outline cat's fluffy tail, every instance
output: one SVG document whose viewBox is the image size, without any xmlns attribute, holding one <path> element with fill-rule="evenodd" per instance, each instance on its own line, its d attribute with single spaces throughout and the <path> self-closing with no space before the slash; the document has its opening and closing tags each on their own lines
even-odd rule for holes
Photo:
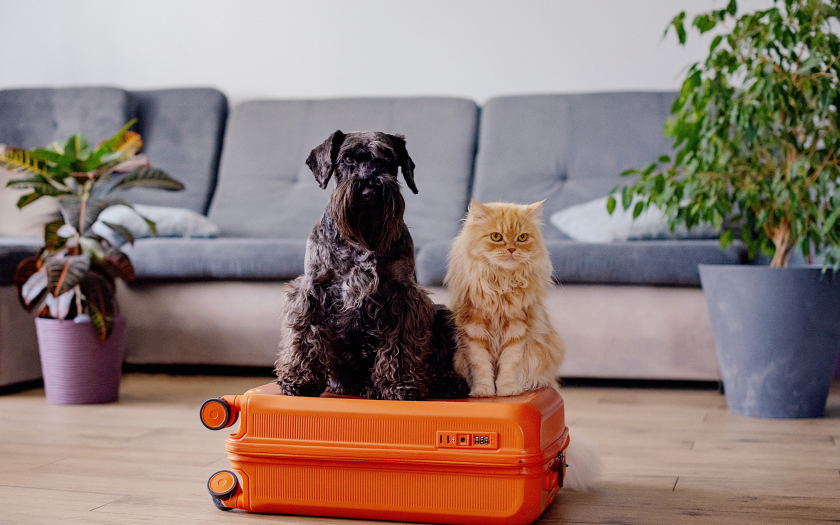
<svg viewBox="0 0 840 525">
<path fill-rule="evenodd" d="M 567 465 L 563 486 L 579 492 L 588 492 L 593 489 L 601 475 L 603 466 L 599 450 L 595 442 L 580 432 L 570 432 L 570 441 L 565 453 L 565 461 Z"/>
</svg>

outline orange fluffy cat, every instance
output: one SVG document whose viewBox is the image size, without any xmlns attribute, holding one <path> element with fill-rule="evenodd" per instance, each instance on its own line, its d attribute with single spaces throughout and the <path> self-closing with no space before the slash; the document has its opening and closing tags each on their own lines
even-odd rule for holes
<svg viewBox="0 0 840 525">
<path fill-rule="evenodd" d="M 450 252 L 448 272 L 444 281 L 452 293 L 451 306 L 458 329 L 459 344 L 455 356 L 455 369 L 468 379 L 473 397 L 510 396 L 545 387 L 551 387 L 559 391 L 558 370 L 565 353 L 565 345 L 550 323 L 544 304 L 546 292 L 551 285 L 552 266 L 541 236 L 541 202 L 529 205 L 498 203 L 482 204 L 473 200 L 463 227 Z M 585 492 L 594 488 L 602 467 L 597 445 L 584 435 L 575 432 L 566 451 L 567 470 L 564 487 Z"/>
<path fill-rule="evenodd" d="M 471 388 L 471 396 L 477 397 L 518 395 L 524 392 L 549 386 L 559 390 L 558 370 L 565 353 L 565 344 L 551 325 L 544 304 L 547 289 L 551 284 L 552 266 L 541 236 L 541 202 L 529 205 L 498 203 L 483 204 L 472 200 L 464 225 L 450 252 L 448 271 L 444 282 L 452 292 L 451 307 L 458 327 L 459 343 L 455 358 L 455 369 L 467 379 Z"/>
</svg>

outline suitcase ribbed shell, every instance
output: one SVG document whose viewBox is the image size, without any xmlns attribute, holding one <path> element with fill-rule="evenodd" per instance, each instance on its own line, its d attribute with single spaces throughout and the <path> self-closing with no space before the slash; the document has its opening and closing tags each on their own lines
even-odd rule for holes
<svg viewBox="0 0 840 525">
<path fill-rule="evenodd" d="M 553 500 L 563 476 L 562 452 L 569 443 L 561 395 L 549 388 L 515 397 L 432 401 L 379 401 L 328 395 L 317 398 L 283 396 L 273 382 L 240 395 L 220 398 L 230 406 L 231 422 L 238 412 L 242 419 L 238 429 L 225 442 L 233 470 L 238 476 L 241 488 L 221 505 L 256 512 L 458 524 L 523 524 L 533 522 Z"/>
</svg>

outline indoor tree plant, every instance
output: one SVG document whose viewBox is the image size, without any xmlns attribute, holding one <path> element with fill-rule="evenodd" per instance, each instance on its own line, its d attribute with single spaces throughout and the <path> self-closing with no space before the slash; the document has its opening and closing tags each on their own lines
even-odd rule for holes
<svg viewBox="0 0 840 525">
<path fill-rule="evenodd" d="M 14 275 L 21 302 L 27 310 L 37 315 L 36 325 L 47 396 L 51 403 L 113 402 L 117 398 L 125 341 L 125 319 L 120 315 L 115 297 L 115 278 L 121 278 L 129 282 L 134 279 L 134 269 L 128 257 L 117 247 L 91 230 L 103 209 L 119 204 L 131 207 L 129 202 L 107 196 L 111 190 L 138 187 L 181 190 L 183 185 L 162 171 L 151 167 L 145 155 L 138 153 L 142 145 L 141 135 L 128 129 L 136 122 L 132 120 L 112 137 L 91 148 L 84 135 L 76 134 L 63 143 L 54 143 L 44 149 L 25 150 L 0 145 L 0 167 L 21 177 L 8 181 L 7 187 L 30 190 L 19 199 L 17 206 L 22 208 L 43 197 L 57 197 L 61 218 L 44 225 L 44 245 L 37 256 L 30 257 L 21 262 Z M 131 232 L 122 225 L 104 222 L 127 242 L 135 241 Z M 155 232 L 154 223 L 146 219 L 151 231 Z"/>
<path fill-rule="evenodd" d="M 769 417 L 803 417 L 822 415 L 840 344 L 840 284 L 833 274 L 840 266 L 840 135 L 837 124 L 840 105 L 840 41 L 836 33 L 839 13 L 837 1 L 807 0 L 775 0 L 770 8 L 739 15 L 736 0 L 731 0 L 725 8 L 694 16 L 691 25 L 701 33 L 714 32 L 707 59 L 691 65 L 664 129 L 674 140 L 674 154 L 642 169 L 625 172 L 637 177 L 621 191 L 622 206 L 637 216 L 650 205 L 663 209 L 672 227 L 710 222 L 720 229 L 722 249 L 738 238 L 752 259 L 760 254 L 770 258 L 770 266 L 700 266 L 701 279 L 710 314 L 729 408 L 733 413 Z M 815 253 L 825 258 L 823 268 L 787 268 L 793 251 L 800 249 L 809 263 Z M 679 13 L 670 23 L 682 45 L 686 40 L 686 12 Z M 610 213 L 617 206 L 614 196 L 607 201 Z M 816 326 L 808 328 L 804 323 L 816 320 Z"/>
</svg>

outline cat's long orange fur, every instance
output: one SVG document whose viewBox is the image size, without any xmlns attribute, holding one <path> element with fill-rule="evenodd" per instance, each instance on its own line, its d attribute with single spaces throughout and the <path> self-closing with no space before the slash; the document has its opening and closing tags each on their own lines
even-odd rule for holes
<svg viewBox="0 0 840 525">
<path fill-rule="evenodd" d="M 565 344 L 551 325 L 544 304 L 547 289 L 551 286 L 552 266 L 540 232 L 541 202 L 529 205 L 502 203 L 482 204 L 473 200 L 464 224 L 450 251 L 448 271 L 444 282 L 451 291 L 451 307 L 458 327 L 459 343 L 455 358 L 455 369 L 469 380 L 472 396 L 508 396 L 548 386 L 558 389 L 558 370 L 565 353 Z"/>
</svg>

